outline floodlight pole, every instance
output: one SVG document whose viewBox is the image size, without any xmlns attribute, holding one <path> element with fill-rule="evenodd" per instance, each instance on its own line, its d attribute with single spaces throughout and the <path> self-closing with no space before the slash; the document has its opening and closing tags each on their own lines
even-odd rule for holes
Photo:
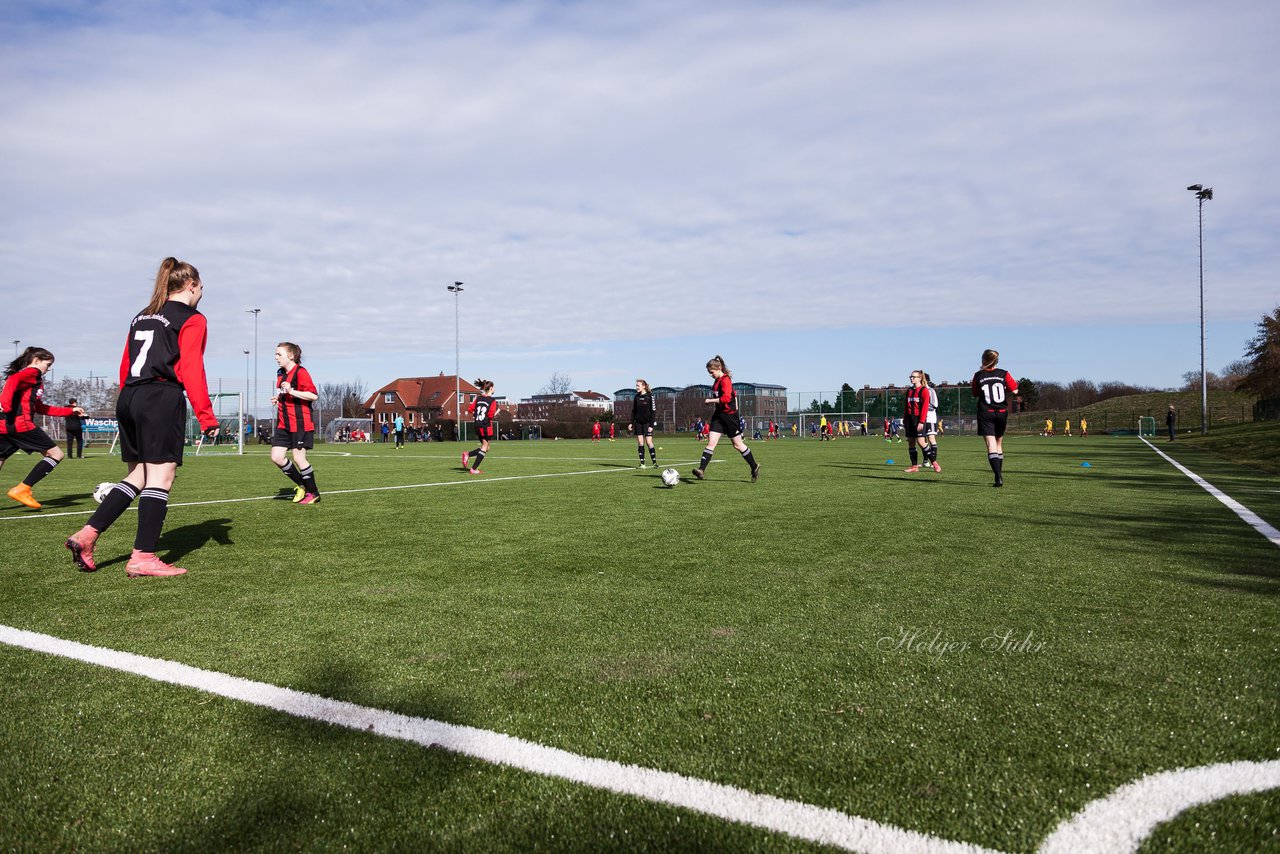
<svg viewBox="0 0 1280 854">
<path fill-rule="evenodd" d="M 258 319 L 261 308 L 253 308 L 245 311 L 254 315 L 254 336 L 253 359 L 254 368 L 253 375 L 253 400 L 250 410 L 250 417 L 254 420 L 256 429 L 256 408 L 258 401 Z"/>
<path fill-rule="evenodd" d="M 456 281 L 446 288 L 455 295 L 455 404 L 456 434 L 459 441 L 466 441 L 463 434 L 460 390 L 460 361 L 459 357 L 460 349 L 459 301 L 460 293 L 464 290 L 462 282 Z"/>
<path fill-rule="evenodd" d="M 1187 190 L 1195 192 L 1198 202 L 1199 281 L 1200 341 L 1201 382 L 1201 435 L 1208 435 L 1207 380 L 1205 350 L 1204 286 L 1203 265 L 1203 202 L 1213 199 L 1213 188 L 1205 188 L 1199 184 L 1187 186 Z"/>
<path fill-rule="evenodd" d="M 14 339 L 12 342 L 14 346 L 14 351 L 15 359 L 19 355 L 18 351 L 18 347 L 21 339 Z"/>
</svg>

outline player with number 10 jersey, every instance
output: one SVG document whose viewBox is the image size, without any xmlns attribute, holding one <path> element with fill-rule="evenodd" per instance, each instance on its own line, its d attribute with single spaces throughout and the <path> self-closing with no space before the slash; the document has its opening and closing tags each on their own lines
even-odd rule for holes
<svg viewBox="0 0 1280 854">
<path fill-rule="evenodd" d="M 1003 487 L 1002 465 L 1004 460 L 1002 441 L 1005 432 L 1010 399 L 1018 396 L 1018 383 L 1009 372 L 996 367 L 999 359 L 999 352 L 989 348 L 982 353 L 981 367 L 973 376 L 971 383 L 972 393 L 977 401 L 977 416 L 978 434 L 983 437 L 987 446 L 989 463 L 994 473 L 994 487 Z"/>
</svg>

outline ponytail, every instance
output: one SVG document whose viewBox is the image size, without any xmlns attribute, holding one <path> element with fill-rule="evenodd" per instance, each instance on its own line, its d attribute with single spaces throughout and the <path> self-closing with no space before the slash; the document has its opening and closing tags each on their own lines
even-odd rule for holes
<svg viewBox="0 0 1280 854">
<path fill-rule="evenodd" d="M 296 364 L 301 364 L 302 355 L 302 351 L 301 347 L 291 342 L 279 342 L 276 347 L 284 349 L 292 361 Z"/>
<path fill-rule="evenodd" d="M 144 313 L 153 314 L 160 310 L 171 294 L 181 290 L 187 281 L 191 280 L 200 281 L 200 275 L 194 266 L 173 257 L 167 257 L 161 264 L 157 274 L 151 299 Z"/>
<path fill-rule="evenodd" d="M 731 377 L 732 376 L 723 358 L 718 354 L 708 361 L 706 366 L 709 370 L 713 368 L 719 370 L 727 376 Z"/>
<path fill-rule="evenodd" d="M 488 394 L 492 392 L 494 385 L 493 381 L 482 379 L 476 379 L 473 384 L 483 392 L 483 393 Z"/>
<path fill-rule="evenodd" d="M 22 353 L 8 365 L 5 371 L 5 376 L 10 376 L 30 366 L 36 360 L 54 360 L 53 354 L 46 349 L 38 347 L 27 347 Z"/>
<path fill-rule="evenodd" d="M 998 362 L 999 358 L 999 352 L 993 349 L 988 349 L 983 352 L 981 360 L 982 368 L 986 370 L 994 369 Z"/>
</svg>

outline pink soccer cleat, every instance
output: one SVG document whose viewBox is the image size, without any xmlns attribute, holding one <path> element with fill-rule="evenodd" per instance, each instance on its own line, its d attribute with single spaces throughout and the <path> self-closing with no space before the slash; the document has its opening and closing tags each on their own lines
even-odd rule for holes
<svg viewBox="0 0 1280 854">
<path fill-rule="evenodd" d="M 934 461 L 930 463 L 935 473 L 941 473 L 941 468 L 938 462 Z"/>
<path fill-rule="evenodd" d="M 142 576 L 155 577 L 165 577 L 186 574 L 186 569 L 173 566 L 162 561 L 153 553 L 144 553 L 134 549 L 126 568 L 127 577 L 138 577 Z"/>
<path fill-rule="evenodd" d="M 471 469 L 469 461 L 469 453 L 463 452 L 461 455 L 461 459 L 462 465 L 465 470 L 469 470 Z"/>
<path fill-rule="evenodd" d="M 920 467 L 917 465 L 913 465 L 903 470 L 906 473 L 916 473 L 920 471 Z"/>
<path fill-rule="evenodd" d="M 301 505 L 312 505 L 320 502 L 321 498 L 319 494 L 315 493 L 306 493 L 299 503 Z"/>
<path fill-rule="evenodd" d="M 67 539 L 64 546 L 72 552 L 73 562 L 82 572 L 96 572 L 97 567 L 93 557 L 93 549 L 99 532 L 88 526 L 86 526 L 78 532 Z"/>
<path fill-rule="evenodd" d="M 473 475 L 477 475 L 482 474 L 480 470 L 476 468 L 470 468 L 469 473 Z"/>
</svg>

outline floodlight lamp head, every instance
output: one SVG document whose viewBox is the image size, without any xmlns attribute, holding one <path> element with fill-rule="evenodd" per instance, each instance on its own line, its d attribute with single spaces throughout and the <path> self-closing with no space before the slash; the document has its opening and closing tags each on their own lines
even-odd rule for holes
<svg viewBox="0 0 1280 854">
<path fill-rule="evenodd" d="M 1197 198 L 1201 200 L 1209 200 L 1213 199 L 1213 188 L 1205 188 L 1197 193 Z"/>
<path fill-rule="evenodd" d="M 1193 184 L 1185 188 L 1189 191 L 1197 192 L 1203 189 L 1201 184 Z"/>
</svg>

